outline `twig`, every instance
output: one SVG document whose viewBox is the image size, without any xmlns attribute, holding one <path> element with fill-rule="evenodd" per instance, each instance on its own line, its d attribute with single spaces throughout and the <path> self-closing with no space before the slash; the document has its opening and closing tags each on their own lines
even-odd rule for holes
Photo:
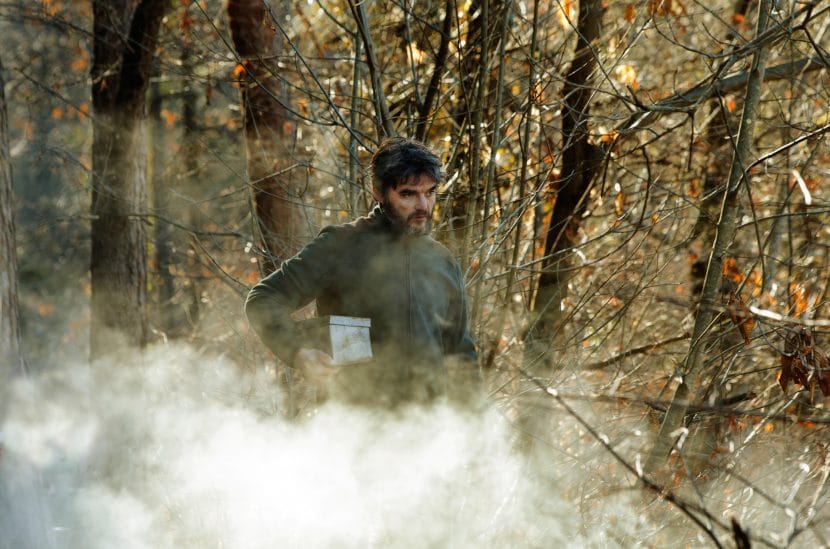
<svg viewBox="0 0 830 549">
<path fill-rule="evenodd" d="M 684 340 L 689 338 L 692 335 L 688 332 L 680 335 L 675 336 L 653 343 L 630 349 L 616 355 L 608 359 L 583 366 L 583 370 L 598 370 L 610 365 L 632 355 L 645 353 L 671 343 Z"/>
</svg>

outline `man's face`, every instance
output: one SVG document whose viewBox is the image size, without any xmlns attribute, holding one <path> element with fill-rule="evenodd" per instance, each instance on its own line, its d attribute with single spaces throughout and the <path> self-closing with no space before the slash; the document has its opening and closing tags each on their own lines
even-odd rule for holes
<svg viewBox="0 0 830 549">
<path fill-rule="evenodd" d="M 431 229 L 432 214 L 435 203 L 437 182 L 430 177 L 423 175 L 405 182 L 400 183 L 394 188 L 388 188 L 385 194 L 376 188 L 372 189 L 374 198 L 381 206 L 391 220 L 408 234 L 415 235 L 427 235 Z"/>
</svg>

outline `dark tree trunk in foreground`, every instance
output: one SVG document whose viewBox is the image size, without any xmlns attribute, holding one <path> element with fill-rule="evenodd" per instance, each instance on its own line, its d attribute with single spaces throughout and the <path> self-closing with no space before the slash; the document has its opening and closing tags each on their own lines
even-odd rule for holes
<svg viewBox="0 0 830 549">
<path fill-rule="evenodd" d="M 592 45 L 601 35 L 603 4 L 602 0 L 583 0 L 579 6 L 576 50 L 563 89 L 562 129 L 563 135 L 562 170 L 556 189 L 556 202 L 546 231 L 545 257 L 534 303 L 535 319 L 526 337 L 526 357 L 528 365 L 545 365 L 551 340 L 560 328 L 561 311 L 560 304 L 567 294 L 569 252 L 579 226 L 579 222 L 592 181 L 601 161 L 599 149 L 588 141 L 589 102 L 592 95 L 591 80 L 597 65 L 596 53 Z"/>
<path fill-rule="evenodd" d="M 256 215 L 266 257 L 262 264 L 263 274 L 273 271 L 281 262 L 298 251 L 305 239 L 301 197 L 294 183 L 296 168 L 289 163 L 291 148 L 285 144 L 293 141 L 295 128 L 284 105 L 276 70 L 277 44 L 275 38 L 273 15 L 263 0 L 229 0 L 227 7 L 233 42 L 243 68 L 240 85 L 246 142 L 248 177 L 253 189 Z"/>
<path fill-rule="evenodd" d="M 160 23 L 168 3 L 164 0 L 142 0 L 132 13 L 131 6 L 136 3 L 126 0 L 94 0 L 94 60 L 92 71 L 93 128 L 92 221 L 91 279 L 92 291 L 91 359 L 95 359 L 122 345 L 139 346 L 145 342 L 147 333 L 146 300 L 147 265 L 145 220 L 146 194 L 146 143 L 144 137 L 145 100 Z"/>
</svg>

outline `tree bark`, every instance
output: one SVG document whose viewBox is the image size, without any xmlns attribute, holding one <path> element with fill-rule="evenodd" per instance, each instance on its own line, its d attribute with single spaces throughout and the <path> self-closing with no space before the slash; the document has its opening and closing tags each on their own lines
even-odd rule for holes
<svg viewBox="0 0 830 549">
<path fill-rule="evenodd" d="M 448 205 L 449 215 L 450 242 L 457 256 L 466 258 L 469 253 L 470 235 L 474 235 L 471 215 L 478 210 L 483 184 L 479 177 L 474 178 L 473 172 L 479 173 L 481 142 L 481 123 L 474 120 L 488 121 L 488 109 L 491 87 L 494 83 L 487 59 L 496 46 L 496 41 L 502 38 L 492 31 L 492 22 L 501 20 L 507 3 L 503 0 L 473 0 L 467 11 L 472 14 L 466 33 L 466 44 L 456 57 L 459 64 L 453 69 L 458 76 L 458 96 L 450 114 L 454 121 L 452 129 L 452 141 L 457 144 L 447 164 L 447 173 L 459 172 L 469 174 L 468 178 L 459 178 L 451 189 L 451 200 Z M 465 179 L 469 182 L 465 186 L 459 183 Z M 456 27 L 456 35 L 464 31 Z M 462 264 L 465 269 L 470 265 Z"/>
<path fill-rule="evenodd" d="M 445 70 L 449 52 L 449 48 L 452 35 L 452 26 L 455 13 L 455 0 L 445 0 L 445 12 L 441 30 L 441 39 L 438 51 L 435 58 L 435 63 L 432 75 L 429 82 L 426 95 L 418 110 L 418 116 L 415 126 L 415 138 L 421 141 L 425 140 L 429 126 L 428 122 L 439 93 L 441 81 Z"/>
<path fill-rule="evenodd" d="M 363 2 L 357 2 L 349 0 L 349 5 L 358 28 L 364 47 L 372 85 L 376 114 L 376 124 L 378 128 L 378 133 L 387 137 L 396 137 L 396 131 L 389 110 L 382 82 L 373 40 L 371 39 L 368 19 Z"/>
<path fill-rule="evenodd" d="M 681 372 L 681 381 L 674 394 L 671 405 L 665 416 L 656 442 L 646 462 L 645 472 L 652 472 L 664 463 L 672 449 L 676 431 L 682 427 L 689 404 L 698 401 L 703 383 L 702 369 L 706 352 L 710 342 L 710 334 L 717 315 L 714 305 L 721 287 L 724 261 L 736 233 L 736 222 L 741 184 L 748 184 L 746 171 L 754 137 L 754 130 L 765 69 L 766 49 L 760 45 L 754 54 L 747 84 L 741 121 L 730 171 L 723 198 L 716 236 L 710 256 L 699 306 L 695 318 L 690 347 Z M 760 4 L 756 35 L 761 35 L 765 30 L 772 4 L 771 0 L 762 0 Z"/>
<path fill-rule="evenodd" d="M 585 0 L 580 2 L 577 26 L 577 41 L 574 58 L 569 69 L 563 89 L 562 127 L 564 139 L 561 176 L 557 183 L 555 205 L 545 233 L 545 256 L 534 302 L 535 318 L 525 339 L 525 365 L 529 367 L 547 362 L 546 358 L 550 347 L 549 342 L 559 328 L 561 314 L 560 305 L 567 293 L 569 250 L 578 227 L 581 213 L 585 210 L 585 200 L 601 159 L 598 148 L 589 143 L 588 121 L 590 114 L 589 102 L 592 95 L 591 80 L 597 65 L 596 53 L 591 44 L 600 37 L 602 26 L 603 0 Z"/>
<path fill-rule="evenodd" d="M 13 191 L 12 186 L 12 175 L 8 136 L 8 121 L 4 90 L 3 66 L 0 61 L 0 385 L 6 389 L 14 376 L 25 372 L 25 364 L 21 353 L 18 296 L 18 277 L 15 232 Z"/>
<path fill-rule="evenodd" d="M 147 331 L 146 302 L 147 261 L 146 256 L 146 231 L 141 216 L 146 206 L 146 144 L 144 138 L 145 94 L 148 86 L 158 33 L 167 2 L 163 0 L 142 0 L 130 18 L 132 2 L 94 0 L 93 5 L 94 62 L 92 69 L 93 137 L 91 286 L 91 359 L 99 358 L 119 345 L 140 346 L 145 343 Z"/>
<path fill-rule="evenodd" d="M 3 66 L 0 60 L 0 420 L 5 419 L 10 399 L 9 391 L 15 378 L 26 374 L 27 369 L 21 348 L 18 297 L 18 279 L 11 163 L 8 136 L 8 117 L 4 89 Z M 0 439 L 0 531 L 4 532 L 0 545 L 10 547 L 40 547 L 47 548 L 55 546 L 51 533 L 51 517 L 43 496 L 44 490 L 39 473 L 26 458 L 18 453 L 4 451 Z"/>
<path fill-rule="evenodd" d="M 173 264 L 173 237 L 169 222 L 158 218 L 155 223 L 154 245 L 156 270 L 158 274 L 156 278 L 158 323 L 161 330 L 168 335 L 175 329 L 175 320 L 173 300 L 175 289 L 175 281 L 171 271 Z M 152 127 L 152 138 L 151 143 L 152 165 L 152 209 L 160 216 L 165 217 L 169 216 L 170 200 L 170 192 L 168 182 L 163 179 L 165 148 L 165 131 L 161 113 L 162 99 L 159 82 L 153 82 L 150 92 L 150 123 Z"/>
<path fill-rule="evenodd" d="M 295 124 L 289 117 L 276 75 L 275 57 L 278 51 L 268 6 L 261 0 L 228 0 L 227 9 L 233 42 L 244 69 L 240 85 L 246 142 L 248 177 L 253 189 L 256 215 L 266 257 L 260 266 L 263 274 L 271 272 L 300 249 L 305 238 L 301 197 L 288 163 L 290 148 L 286 143 L 294 140 Z"/>
</svg>

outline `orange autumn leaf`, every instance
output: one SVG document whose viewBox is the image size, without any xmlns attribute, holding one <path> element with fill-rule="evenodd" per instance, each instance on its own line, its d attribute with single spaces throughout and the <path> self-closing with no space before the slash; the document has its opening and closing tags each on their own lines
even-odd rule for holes
<svg viewBox="0 0 830 549">
<path fill-rule="evenodd" d="M 232 73 L 234 77 L 238 77 L 243 74 L 246 70 L 244 65 L 247 65 L 247 60 L 245 60 L 235 66 L 232 72 Z"/>
<path fill-rule="evenodd" d="M 792 285 L 790 290 L 793 294 L 794 302 L 794 310 L 793 314 L 795 317 L 799 317 L 805 313 L 809 308 L 809 291 L 803 285 Z"/>
<path fill-rule="evenodd" d="M 633 90 L 638 90 L 640 86 L 637 76 L 636 69 L 631 65 L 618 65 L 614 70 L 615 78 L 623 85 L 629 87 Z"/>
<path fill-rule="evenodd" d="M 736 102 L 734 98 L 731 97 L 727 99 L 726 103 L 726 107 L 729 112 L 735 112 L 737 106 Z"/>
<path fill-rule="evenodd" d="M 685 5 L 682 0 L 650 0 L 648 4 L 648 11 L 649 15 L 654 16 L 654 15 L 663 16 L 686 14 L 687 12 Z"/>
<path fill-rule="evenodd" d="M 702 190 L 702 179 L 699 177 L 695 177 L 690 180 L 688 193 L 691 198 L 697 198 L 701 196 Z"/>
<path fill-rule="evenodd" d="M 625 20 L 630 23 L 635 19 L 636 13 L 636 8 L 634 4 L 630 3 L 626 5 L 624 15 Z"/>
<path fill-rule="evenodd" d="M 172 128 L 174 125 L 177 117 L 175 113 L 171 111 L 166 109 L 162 109 L 160 113 L 163 118 L 164 118 L 167 128 Z"/>
<path fill-rule="evenodd" d="M 563 29 L 567 29 L 571 27 L 571 20 L 573 19 L 575 12 L 575 0 L 562 0 L 559 4 L 559 8 L 556 13 L 557 19 L 560 25 Z"/>
<path fill-rule="evenodd" d="M 62 108 L 56 106 L 52 109 L 51 114 L 51 118 L 55 120 L 60 120 L 63 116 L 63 109 L 60 109 Z"/>
<path fill-rule="evenodd" d="M 621 217 L 625 214 L 626 208 L 626 200 L 627 198 L 624 192 L 620 191 L 617 194 L 615 198 L 615 209 L 617 216 Z"/>
<path fill-rule="evenodd" d="M 70 68 L 75 72 L 79 72 L 83 71 L 87 69 L 89 64 L 87 58 L 82 56 L 77 58 L 70 64 Z"/>
<path fill-rule="evenodd" d="M 610 142 L 614 140 L 618 137 L 618 133 L 616 130 L 612 130 L 611 132 L 601 135 L 600 140 L 601 142 L 605 143 Z"/>
<path fill-rule="evenodd" d="M 735 258 L 731 257 L 727 257 L 724 261 L 722 273 L 724 277 L 737 283 L 743 282 L 744 277 L 742 272 L 738 266 Z"/>
<path fill-rule="evenodd" d="M 756 297 L 760 296 L 763 286 L 763 280 L 760 273 L 757 269 L 753 269 L 749 276 L 749 281 L 754 287 L 752 290 L 752 296 Z"/>
<path fill-rule="evenodd" d="M 752 339 L 751 335 L 756 323 L 752 314 L 748 307 L 744 304 L 741 297 L 733 292 L 730 296 L 727 306 L 727 310 L 733 323 L 738 329 L 744 341 L 745 345 L 749 345 Z"/>
</svg>

